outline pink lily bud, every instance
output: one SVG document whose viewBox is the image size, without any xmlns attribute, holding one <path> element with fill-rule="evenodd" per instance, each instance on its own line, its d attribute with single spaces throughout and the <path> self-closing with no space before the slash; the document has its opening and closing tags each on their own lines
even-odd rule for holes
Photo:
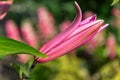
<svg viewBox="0 0 120 80">
<path fill-rule="evenodd" d="M 106 47 L 108 55 L 108 56 L 110 59 L 114 59 L 116 55 L 116 49 L 115 51 L 116 45 L 116 40 L 114 36 L 112 35 L 110 35 L 107 39 L 106 43 Z"/>
<path fill-rule="evenodd" d="M 67 29 L 60 33 L 52 39 L 45 44 L 39 49 L 40 51 L 48 56 L 47 58 L 39 58 L 37 61 L 40 63 L 42 63 L 50 61 L 55 59 L 66 54 L 67 53 L 73 50 L 82 45 L 94 37 L 96 34 L 107 26 L 109 25 L 107 24 L 104 25 L 103 23 L 105 22 L 102 20 L 96 20 L 96 15 L 94 15 L 82 21 L 81 22 L 82 16 L 81 10 L 79 6 L 75 1 L 75 5 L 77 9 L 77 14 L 73 22 L 72 23 Z"/>
<path fill-rule="evenodd" d="M 68 28 L 71 22 L 67 20 L 63 21 L 60 25 L 60 30 L 63 31 Z"/>
<path fill-rule="evenodd" d="M 35 48 L 37 48 L 38 44 L 38 39 L 36 34 L 31 23 L 29 22 L 24 22 L 22 25 L 21 29 L 22 35 L 26 43 Z"/>
<path fill-rule="evenodd" d="M 37 12 L 38 18 L 38 28 L 43 38 L 43 39 L 47 40 L 54 36 L 56 33 L 55 26 L 54 23 L 55 25 L 54 19 L 52 15 L 52 13 L 51 15 L 45 7 L 40 7 Z"/>
<path fill-rule="evenodd" d="M 13 1 L 11 0 L 7 0 L 9 1 L 0 1 L 0 20 L 2 20 L 6 14 L 6 13 L 8 9 L 11 5 Z"/>
<path fill-rule="evenodd" d="M 20 36 L 18 27 L 17 26 L 12 20 L 8 20 L 5 25 L 6 32 L 6 36 L 12 39 L 19 40 L 17 41 L 22 41 Z"/>
</svg>

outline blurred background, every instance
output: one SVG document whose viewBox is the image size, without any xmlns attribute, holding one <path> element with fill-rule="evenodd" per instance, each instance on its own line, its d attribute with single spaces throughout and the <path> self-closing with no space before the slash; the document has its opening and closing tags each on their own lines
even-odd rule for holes
<svg viewBox="0 0 120 80">
<path fill-rule="evenodd" d="M 112 0 L 76 0 L 80 6 L 82 10 L 83 15 L 83 19 L 84 19 L 92 15 L 97 14 L 98 19 L 104 19 L 105 23 L 109 23 L 110 25 L 105 29 L 99 33 L 91 40 L 89 42 L 68 54 L 62 57 L 48 63 L 41 64 L 37 64 L 35 68 L 31 73 L 30 80 L 120 80 L 120 27 L 120 3 L 118 3 L 113 6 L 111 6 Z M 38 49 L 41 45 L 52 38 L 57 34 L 67 28 L 75 17 L 76 11 L 74 4 L 74 0 L 15 0 L 13 4 L 10 8 L 6 16 L 0 23 L 0 35 L 15 39 L 21 41 L 30 45 Z M 13 26 L 16 31 L 15 27 L 17 28 L 17 32 L 12 31 L 16 34 L 17 38 L 11 37 L 13 36 L 8 35 L 9 31 L 7 30 L 9 26 Z M 24 63 L 30 57 L 27 55 L 19 55 L 17 60 L 20 62 Z M 28 42 L 30 41 L 29 36 L 31 39 L 31 35 L 33 37 L 32 39 L 33 43 Z M 25 37 L 27 36 L 28 38 Z M 22 57 L 25 56 L 27 57 Z"/>
</svg>

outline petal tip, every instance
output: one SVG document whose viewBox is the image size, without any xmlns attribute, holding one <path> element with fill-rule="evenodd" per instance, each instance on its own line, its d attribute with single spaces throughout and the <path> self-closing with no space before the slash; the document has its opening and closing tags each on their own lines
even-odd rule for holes
<svg viewBox="0 0 120 80">
<path fill-rule="evenodd" d="M 79 5 L 75 0 L 74 3 L 77 9 L 80 10 L 81 10 Z"/>
<path fill-rule="evenodd" d="M 80 22 L 82 18 L 82 13 L 81 9 L 79 5 L 75 0 L 74 2 L 75 6 L 77 10 L 77 16 L 80 16 Z"/>
<path fill-rule="evenodd" d="M 78 4 L 75 0 L 74 3 L 75 5 L 79 5 Z"/>
<path fill-rule="evenodd" d="M 108 26 L 110 24 L 106 24 L 102 26 L 98 31 L 99 32 Z"/>
<path fill-rule="evenodd" d="M 103 23 L 105 21 L 103 20 L 98 20 L 95 22 L 99 23 L 99 22 Z"/>
<path fill-rule="evenodd" d="M 97 19 L 97 15 L 95 14 L 91 17 L 91 21 L 95 21 Z"/>
</svg>

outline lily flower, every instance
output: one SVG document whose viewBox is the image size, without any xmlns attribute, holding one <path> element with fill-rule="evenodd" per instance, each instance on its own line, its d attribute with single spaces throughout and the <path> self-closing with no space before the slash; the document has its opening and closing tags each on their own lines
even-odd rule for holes
<svg viewBox="0 0 120 80">
<path fill-rule="evenodd" d="M 49 57 L 45 58 L 41 58 L 41 57 L 36 60 L 40 63 L 48 62 L 57 58 L 64 55 L 69 52 L 77 48 L 85 43 L 94 37 L 97 33 L 103 29 L 108 26 L 108 24 L 104 24 L 104 21 L 102 20 L 96 20 L 96 15 L 94 15 L 90 17 L 85 19 L 86 20 L 81 21 L 82 17 L 82 13 L 80 8 L 78 4 L 77 3 L 76 1 L 75 4 L 75 5 L 77 9 L 77 14 L 74 20 L 69 27 L 60 33 L 52 39 L 42 46 L 39 50 L 41 52 L 47 55 Z"/>
<path fill-rule="evenodd" d="M 0 20 L 2 20 L 6 14 L 6 13 L 8 9 L 11 5 L 13 1 L 14 0 L 10 0 L 6 1 L 0 1 Z"/>
<path fill-rule="evenodd" d="M 43 40 L 46 41 L 52 38 L 56 33 L 55 25 L 55 21 L 53 15 L 44 7 L 40 7 L 40 9 L 39 7 L 37 11 L 38 19 L 38 29 L 40 33 L 40 36 L 43 38 L 41 39 L 45 39 Z"/>
<path fill-rule="evenodd" d="M 116 56 L 116 40 L 114 35 L 110 35 L 107 39 L 106 44 L 106 49 L 108 56 L 110 59 L 114 59 Z"/>
</svg>

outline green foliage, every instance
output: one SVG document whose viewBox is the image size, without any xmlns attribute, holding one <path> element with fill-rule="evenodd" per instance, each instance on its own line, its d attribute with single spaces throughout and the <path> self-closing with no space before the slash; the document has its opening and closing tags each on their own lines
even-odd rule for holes
<svg viewBox="0 0 120 80">
<path fill-rule="evenodd" d="M 90 76 L 87 68 L 85 60 L 79 59 L 75 56 L 73 55 L 66 55 L 56 60 L 49 62 L 50 63 L 40 64 L 36 65 L 36 66 L 33 71 L 32 71 L 30 76 L 30 80 L 89 80 Z"/>
<path fill-rule="evenodd" d="M 109 62 L 102 66 L 98 72 L 97 72 L 93 75 L 93 79 L 91 80 L 119 80 L 120 76 L 118 76 L 119 74 L 120 68 L 120 64 L 118 59 L 116 59 L 114 60 Z"/>
<path fill-rule="evenodd" d="M 112 5 L 111 3 L 112 6 L 119 2 L 119 0 L 113 0 Z"/>
<path fill-rule="evenodd" d="M 26 44 L 22 43 L 18 41 L 13 40 L 8 38 L 2 37 L 0 37 L 0 57 L 2 58 L 7 55 L 14 54 L 22 54 L 20 53 L 24 54 L 28 54 L 40 57 L 45 57 L 45 55 L 40 52 L 36 49 L 31 47 Z"/>
<path fill-rule="evenodd" d="M 17 63 L 11 64 L 11 68 L 12 67 L 19 73 L 19 77 L 22 78 L 24 79 L 22 80 L 29 80 L 30 75 L 31 71 L 31 67 L 33 64 L 34 58 L 31 58 L 29 61 L 24 64 L 15 64 Z"/>
<path fill-rule="evenodd" d="M 25 77 L 25 78 L 29 78 L 30 76 L 30 69 L 29 62 L 23 65 L 20 65 L 19 72 L 18 70 L 20 77 L 26 76 Z"/>
</svg>

